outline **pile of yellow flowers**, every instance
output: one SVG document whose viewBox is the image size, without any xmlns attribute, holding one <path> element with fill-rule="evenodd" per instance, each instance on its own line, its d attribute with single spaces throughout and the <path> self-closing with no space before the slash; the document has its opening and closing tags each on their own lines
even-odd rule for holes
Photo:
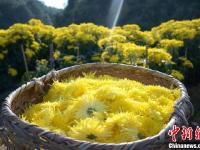
<svg viewBox="0 0 200 150">
<path fill-rule="evenodd" d="M 38 104 L 33 105 L 26 109 L 21 118 L 24 120 L 60 134 L 81 140 L 93 142 L 108 143 L 119 143 L 133 141 L 157 134 L 166 124 L 169 120 L 170 116 L 173 111 L 173 106 L 175 101 L 180 95 L 180 90 L 176 89 L 168 89 L 162 86 L 146 85 L 136 81 L 127 79 L 121 79 L 105 75 L 97 76 L 94 74 L 88 74 L 83 77 L 73 78 L 68 79 L 62 82 L 55 81 L 47 94 L 43 99 L 43 102 Z"/>
</svg>

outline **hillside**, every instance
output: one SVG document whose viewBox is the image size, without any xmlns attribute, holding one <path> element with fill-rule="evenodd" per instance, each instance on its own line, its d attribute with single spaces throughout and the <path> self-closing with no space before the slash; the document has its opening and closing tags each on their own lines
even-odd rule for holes
<svg viewBox="0 0 200 150">
<path fill-rule="evenodd" d="M 130 24 L 138 24 L 144 29 L 149 29 L 154 26 L 156 26 L 163 22 L 173 19 L 179 20 L 199 18 L 200 16 L 200 0 L 175 0 L 177 1 L 168 0 L 162 1 L 164 0 L 125 0 L 122 11 L 120 16 L 119 25 Z M 107 18 L 109 9 L 112 1 L 110 0 L 69 0 L 69 5 L 65 9 L 62 14 L 57 17 L 56 25 L 61 26 L 72 23 L 92 22 L 99 25 L 106 25 L 105 21 Z"/>
<path fill-rule="evenodd" d="M 60 10 L 53 8 L 48 7 L 46 6 L 42 3 L 36 0 L 0 0 L 0 28 L 6 28 L 15 23 L 24 23 L 28 21 L 29 19 L 34 18 L 40 19 L 44 22 L 48 24 L 53 24 L 53 22 L 55 14 L 59 12 Z"/>
</svg>

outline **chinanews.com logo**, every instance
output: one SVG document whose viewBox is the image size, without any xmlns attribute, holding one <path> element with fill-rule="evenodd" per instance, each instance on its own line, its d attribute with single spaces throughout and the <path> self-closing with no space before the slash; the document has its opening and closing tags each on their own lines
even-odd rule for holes
<svg viewBox="0 0 200 150">
<path fill-rule="evenodd" d="M 192 127 L 181 126 L 183 127 L 181 128 L 175 125 L 174 124 L 172 129 L 168 131 L 168 134 L 171 138 L 172 142 L 168 144 L 169 149 L 200 149 L 200 144 L 196 144 L 199 143 L 200 143 L 200 128 L 198 125 L 194 131 Z M 183 143 L 177 143 L 177 135 L 180 134 L 181 131 L 181 138 L 183 142 Z M 191 141 L 193 140 L 197 141 L 194 144 L 190 143 L 184 143 L 185 140 L 186 141 Z"/>
</svg>

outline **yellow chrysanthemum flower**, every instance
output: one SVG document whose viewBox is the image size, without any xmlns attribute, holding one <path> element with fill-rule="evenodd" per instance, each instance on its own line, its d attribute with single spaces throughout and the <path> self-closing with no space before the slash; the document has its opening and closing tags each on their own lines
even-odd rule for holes
<svg viewBox="0 0 200 150">
<path fill-rule="evenodd" d="M 72 127 L 68 134 L 69 134 L 69 136 L 74 138 L 76 139 L 88 141 L 95 142 L 105 142 L 105 139 L 111 136 L 111 135 L 110 131 L 106 129 L 102 123 L 100 121 L 93 118 L 88 118 L 84 120 L 82 120 L 76 124 L 76 125 Z"/>
<path fill-rule="evenodd" d="M 18 72 L 15 68 L 10 68 L 12 67 L 8 68 L 8 74 L 13 77 L 17 76 Z"/>
<path fill-rule="evenodd" d="M 120 99 L 112 103 L 111 102 L 110 108 L 111 112 L 117 113 L 120 112 L 135 112 L 135 114 L 140 114 L 144 113 L 145 109 L 147 109 L 148 104 L 147 103 L 134 101 L 133 99 L 129 98 L 125 99 Z"/>
<path fill-rule="evenodd" d="M 3 50 L 2 53 L 6 55 L 7 53 L 8 55 L 8 50 Z"/>
<path fill-rule="evenodd" d="M 139 138 L 139 130 L 141 126 L 141 124 L 138 120 L 138 116 L 134 114 L 129 112 L 124 112 L 126 113 L 121 113 L 111 114 L 109 115 L 107 120 L 105 121 L 105 125 L 111 132 L 112 130 L 112 137 L 108 140 L 111 141 L 112 141 L 116 143 L 120 143 L 126 141 L 126 142 L 131 141 L 138 140 Z"/>
<path fill-rule="evenodd" d="M 116 55 L 112 55 L 110 59 L 110 61 L 115 63 L 119 61 L 119 57 Z"/>
<path fill-rule="evenodd" d="M 128 93 L 127 92 L 128 96 L 129 97 L 130 97 L 135 101 L 144 102 L 148 100 L 149 98 L 149 96 L 147 92 L 138 88 L 132 89 L 134 88 L 130 89 Z"/>
<path fill-rule="evenodd" d="M 0 60 L 3 60 L 4 59 L 4 55 L 1 53 L 0 54 Z"/>
<path fill-rule="evenodd" d="M 40 47 L 39 43 L 38 43 L 34 41 L 31 46 L 31 48 L 37 51 Z"/>
<path fill-rule="evenodd" d="M 60 50 L 59 52 L 58 50 L 54 52 L 53 56 L 56 61 L 60 56 L 61 55 Z"/>
<path fill-rule="evenodd" d="M 65 83 L 57 82 L 59 81 L 54 81 L 50 89 L 43 99 L 45 100 L 43 101 L 54 101 L 60 99 L 61 99 L 65 96 L 63 96 L 65 93 L 67 86 Z"/>
<path fill-rule="evenodd" d="M 40 59 L 42 60 L 37 60 L 37 63 L 41 65 L 47 65 L 48 63 L 49 62 L 45 59 Z"/>
<path fill-rule="evenodd" d="M 126 92 L 122 89 L 114 86 L 108 85 L 104 85 L 106 86 L 103 86 L 98 89 L 97 90 L 95 94 L 96 98 L 107 103 L 109 103 L 120 99 L 124 99 L 126 96 Z"/>
<path fill-rule="evenodd" d="M 50 125 L 51 127 L 51 119 L 52 119 L 54 115 L 54 111 L 50 108 L 46 107 L 48 108 L 44 108 L 40 107 L 41 108 L 39 112 L 38 110 L 36 114 L 35 111 L 37 108 L 35 110 L 34 106 L 31 111 L 27 110 L 24 114 L 25 117 L 24 118 L 30 122 L 37 125 L 42 127 L 45 128 L 49 128 Z M 32 117 L 27 117 L 30 116 Z M 32 112 L 34 113 L 31 113 Z"/>
<path fill-rule="evenodd" d="M 185 65 L 185 67 L 190 69 L 194 68 L 194 67 L 193 63 L 189 60 L 185 60 L 183 64 L 184 67 Z"/>
<path fill-rule="evenodd" d="M 44 103 L 39 103 L 31 106 L 26 109 L 23 115 L 27 117 L 26 118 L 30 121 L 34 118 L 38 118 L 38 114 L 36 114 L 47 110 L 50 111 L 54 112 L 54 111 L 58 109 L 56 108 L 60 105 L 59 104 L 58 102 L 42 102 Z"/>
<path fill-rule="evenodd" d="M 50 122 L 52 127 L 54 128 L 52 129 L 58 129 L 66 133 L 67 133 L 68 130 L 69 132 L 69 125 L 73 123 L 73 119 L 72 121 L 73 118 L 68 115 L 65 114 L 67 113 L 63 113 L 60 111 L 56 111 L 55 110 L 54 115 L 51 120 L 51 122 Z"/>
<path fill-rule="evenodd" d="M 60 99 L 72 99 L 80 96 L 84 94 L 84 93 L 87 89 L 87 85 L 83 82 L 75 82 L 71 81 L 70 83 L 62 83 L 57 81 L 53 81 L 55 82 L 53 83 L 51 88 L 48 93 L 44 98 L 45 101 L 52 101 Z"/>
<path fill-rule="evenodd" d="M 35 55 L 35 52 L 28 48 L 25 50 L 25 52 L 26 56 L 30 59 L 31 58 Z"/>
<path fill-rule="evenodd" d="M 74 59 L 74 56 L 72 55 L 68 55 L 70 56 L 64 56 L 63 59 L 65 62 L 69 62 L 73 60 L 71 59 Z"/>
<path fill-rule="evenodd" d="M 68 84 L 67 85 L 65 93 L 68 97 L 72 97 L 75 98 L 83 95 L 87 90 L 87 83 L 83 82 L 75 82 L 72 81 Z"/>
<path fill-rule="evenodd" d="M 149 85 L 151 86 L 147 86 L 145 91 L 146 91 L 147 94 L 150 98 L 155 99 L 159 98 L 160 96 L 164 96 L 170 99 L 173 99 L 174 98 L 172 92 L 171 94 L 171 90 L 160 86 L 155 86 Z"/>
<path fill-rule="evenodd" d="M 184 80 L 184 76 L 180 71 L 176 70 L 172 70 L 171 75 L 180 80 Z"/>
<path fill-rule="evenodd" d="M 75 113 L 75 117 L 78 119 L 84 119 L 88 117 L 92 117 L 98 115 L 99 117 L 103 117 L 105 115 L 103 115 L 106 112 L 107 107 L 103 102 L 96 99 L 92 96 L 91 95 L 87 95 L 82 97 L 81 98 L 81 99 L 76 101 L 75 103 L 74 101 L 74 109 L 76 110 Z M 102 119 L 104 118 L 100 118 L 98 119 Z M 101 115 L 99 114 L 103 114 L 102 115 Z"/>
</svg>

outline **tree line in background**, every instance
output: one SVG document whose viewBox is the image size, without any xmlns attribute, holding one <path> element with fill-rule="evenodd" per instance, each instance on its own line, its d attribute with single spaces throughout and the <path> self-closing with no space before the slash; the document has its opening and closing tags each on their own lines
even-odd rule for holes
<svg viewBox="0 0 200 150">
<path fill-rule="evenodd" d="M 4 91 L 21 81 L 26 81 L 36 76 L 40 76 L 55 68 L 57 69 L 77 64 L 92 62 L 103 62 L 122 63 L 148 67 L 170 74 L 179 79 L 184 81 L 188 84 L 199 83 L 200 67 L 200 19 L 180 21 L 171 20 L 151 29 L 147 31 L 142 31 L 139 25 L 133 24 L 115 27 L 113 30 L 103 26 L 99 26 L 91 23 L 84 23 L 79 25 L 73 24 L 64 27 L 56 28 L 50 25 L 45 25 L 39 20 L 35 19 L 31 19 L 27 24 L 15 24 L 6 29 L 0 29 L 0 78 L 4 80 L 0 80 L 0 91 Z M 146 65 L 148 60 L 148 66 Z"/>
<path fill-rule="evenodd" d="M 0 28 L 7 28 L 15 23 L 25 23 L 32 18 L 37 18 L 41 20 L 45 23 L 50 24 L 54 24 L 55 17 L 61 10 L 54 8 L 45 6 L 43 3 L 37 0 L 0 0 Z"/>
<path fill-rule="evenodd" d="M 158 25 L 163 22 L 173 19 L 177 20 L 181 20 L 199 18 L 200 14 L 199 8 L 200 8 L 200 0 L 174 0 L 176 1 L 168 0 L 124 0 L 124 4 L 119 18 L 118 25 L 132 24 L 132 23 L 140 25 L 141 28 L 146 30 Z M 108 25 L 107 20 L 108 22 L 109 18 L 105 18 L 108 16 L 111 4 L 113 0 L 69 0 L 69 5 L 62 12 L 57 15 L 55 23 L 56 26 L 62 26 L 68 24 L 75 23 L 92 22 L 98 25 Z"/>
<path fill-rule="evenodd" d="M 68 0 L 68 6 L 63 10 L 58 9 L 45 6 L 43 3 L 37 0 L 0 0 L 0 28 L 6 28 L 10 26 L 15 23 L 25 23 L 32 18 L 36 18 L 42 20 L 44 23 L 53 25 L 57 27 L 64 26 L 68 24 L 75 23 L 77 24 L 87 22 L 91 22 L 98 25 L 102 25 L 107 26 L 109 18 L 107 18 L 111 6 L 112 0 Z M 150 29 L 154 26 L 156 26 L 163 22 L 173 19 L 178 20 L 192 19 L 200 17 L 200 10 L 199 12 L 200 4 L 200 0 L 178 0 L 174 1 L 170 0 L 125 0 L 119 20 L 118 24 L 121 25 L 134 23 L 139 25 L 144 30 Z"/>
</svg>

